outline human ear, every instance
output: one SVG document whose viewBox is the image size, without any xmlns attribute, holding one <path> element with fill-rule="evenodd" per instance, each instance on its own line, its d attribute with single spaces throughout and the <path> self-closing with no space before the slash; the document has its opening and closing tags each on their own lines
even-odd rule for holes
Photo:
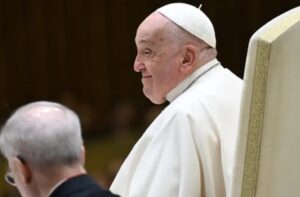
<svg viewBox="0 0 300 197">
<path fill-rule="evenodd" d="M 81 151 L 81 155 L 80 160 L 83 165 L 85 164 L 85 148 L 82 144 Z"/>
<path fill-rule="evenodd" d="M 183 48 L 183 56 L 181 64 L 180 70 L 185 73 L 193 69 L 195 65 L 196 55 L 196 47 L 192 45 L 185 45 Z"/>
<path fill-rule="evenodd" d="M 13 158 L 13 162 L 14 170 L 16 175 L 14 176 L 18 176 L 20 181 L 21 181 L 25 184 L 29 184 L 31 180 L 32 174 L 31 170 L 30 169 L 27 164 L 20 159 L 21 158 L 15 157 Z"/>
</svg>

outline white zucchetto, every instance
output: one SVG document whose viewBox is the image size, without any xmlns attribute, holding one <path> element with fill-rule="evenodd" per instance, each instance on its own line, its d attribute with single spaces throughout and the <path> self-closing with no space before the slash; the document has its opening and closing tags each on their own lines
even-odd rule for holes
<svg viewBox="0 0 300 197">
<path fill-rule="evenodd" d="M 214 48 L 216 47 L 216 40 L 214 28 L 210 20 L 200 9 L 188 4 L 182 3 L 173 3 L 166 5 L 156 10 L 156 11 L 160 13 L 179 26 L 193 35 L 197 37 L 205 42 L 209 45 Z"/>
</svg>

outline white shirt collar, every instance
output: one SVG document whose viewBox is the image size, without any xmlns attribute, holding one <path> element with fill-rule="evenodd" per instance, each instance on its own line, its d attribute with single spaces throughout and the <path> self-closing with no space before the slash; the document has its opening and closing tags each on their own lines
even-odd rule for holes
<svg viewBox="0 0 300 197">
<path fill-rule="evenodd" d="M 172 102 L 176 98 L 190 86 L 193 82 L 204 74 L 213 67 L 219 64 L 218 60 L 216 59 L 214 59 L 199 68 L 190 75 L 185 79 L 181 82 L 173 89 L 166 95 L 166 99 L 170 102 Z"/>
</svg>

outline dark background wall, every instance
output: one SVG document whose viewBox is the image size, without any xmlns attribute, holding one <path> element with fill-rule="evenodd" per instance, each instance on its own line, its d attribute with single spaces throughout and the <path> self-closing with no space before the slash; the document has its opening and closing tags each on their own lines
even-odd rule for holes
<svg viewBox="0 0 300 197">
<path fill-rule="evenodd" d="M 25 0 L 21 1 L 13 0 L 0 0 L 0 123 L 2 123 L 15 108 L 26 103 L 37 100 L 51 100 L 61 102 L 72 108 L 81 116 L 85 132 L 102 133 L 108 134 L 112 131 L 119 130 L 124 133 L 128 127 L 135 128 L 134 124 L 147 123 L 147 118 L 158 111 L 153 110 L 146 114 L 146 110 L 153 105 L 143 96 L 141 88 L 140 75 L 133 72 L 132 65 L 136 51 L 134 43 L 135 31 L 142 20 L 149 14 L 162 5 L 177 1 L 167 0 Z M 252 34 L 261 26 L 276 16 L 292 8 L 300 5 L 300 0 L 202 0 L 202 9 L 211 19 L 215 27 L 217 38 L 217 48 L 219 52 L 219 61 L 242 78 L 248 42 Z M 199 7 L 200 0 L 181 0 Z"/>
<path fill-rule="evenodd" d="M 99 121 L 105 125 L 108 120 L 108 115 L 117 103 L 123 100 L 130 101 L 141 108 L 150 104 L 142 94 L 139 74 L 135 74 L 132 69 L 135 53 L 134 37 L 136 29 L 141 21 L 150 13 L 164 4 L 177 1 L 165 0 L 112 0 L 108 1 L 100 0 L 31 0 L 18 1 L 13 0 L 0 0 L 0 120 L 4 120 L 9 112 L 18 106 L 31 101 L 43 99 L 64 102 L 73 105 L 81 104 L 89 107 L 100 116 Z M 217 46 L 219 53 L 219 58 L 223 65 L 231 69 L 242 78 L 248 42 L 251 35 L 262 25 L 274 17 L 293 7 L 299 6 L 300 0 L 249 0 L 245 1 L 235 0 L 220 1 L 214 0 L 202 0 L 202 9 L 211 19 L 215 26 L 217 37 Z M 184 2 L 199 6 L 199 0 L 185 0 Z"/>
</svg>

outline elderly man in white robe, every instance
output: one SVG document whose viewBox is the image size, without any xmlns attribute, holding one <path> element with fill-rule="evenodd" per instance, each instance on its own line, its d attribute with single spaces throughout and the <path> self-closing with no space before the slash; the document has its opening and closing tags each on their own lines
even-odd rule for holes
<svg viewBox="0 0 300 197">
<path fill-rule="evenodd" d="M 200 197 L 218 197 L 227 196 L 231 181 L 233 156 L 237 131 L 242 84 L 242 80 L 223 67 L 217 59 L 216 42 L 213 25 L 205 14 L 199 9 L 191 5 L 180 3 L 173 3 L 162 7 L 155 11 L 142 22 L 137 31 L 135 40 L 137 47 L 137 54 L 134 64 L 134 71 L 141 73 L 144 95 L 156 104 L 161 104 L 166 101 L 171 102 L 153 122 L 138 141 L 121 167 L 111 186 L 112 191 L 122 196 L 139 197 Z"/>
</svg>

